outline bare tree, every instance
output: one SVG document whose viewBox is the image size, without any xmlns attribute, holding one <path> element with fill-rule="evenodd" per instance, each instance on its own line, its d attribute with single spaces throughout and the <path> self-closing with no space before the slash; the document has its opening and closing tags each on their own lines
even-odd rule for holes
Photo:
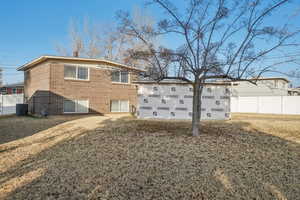
<svg viewBox="0 0 300 200">
<path fill-rule="evenodd" d="M 164 79 L 179 79 L 191 83 L 194 89 L 192 125 L 192 134 L 195 136 L 199 135 L 199 131 L 201 111 L 201 97 L 203 86 L 208 81 L 220 78 L 235 81 L 249 81 L 255 84 L 255 80 L 250 81 L 248 78 L 259 77 L 264 73 L 272 70 L 279 64 L 294 61 L 290 59 L 286 59 L 276 63 L 271 63 L 265 62 L 266 56 L 272 54 L 278 50 L 292 46 L 299 45 L 292 40 L 299 31 L 290 31 L 288 24 L 276 25 L 272 27 L 270 19 L 274 13 L 287 4 L 290 0 L 274 0 L 270 1 L 254 0 L 187 0 L 184 9 L 180 9 L 168 0 L 150 0 L 148 4 L 158 6 L 164 13 L 166 17 L 160 21 L 155 28 L 146 26 L 138 27 L 127 12 L 123 12 L 119 14 L 120 24 L 120 28 L 125 33 L 142 41 L 148 49 L 144 50 L 132 50 L 130 55 L 134 58 L 143 60 L 147 62 L 153 67 L 152 71 L 156 73 L 157 81 Z M 180 41 L 180 45 L 175 48 L 154 47 L 151 38 L 161 35 Z"/>
<path fill-rule="evenodd" d="M 78 23 L 73 20 L 70 25 L 69 35 L 71 46 L 70 50 L 64 46 L 58 44 L 56 47 L 57 52 L 62 55 L 69 56 L 76 52 L 79 56 L 83 57 L 94 58 L 99 58 L 99 57 L 132 65 L 138 67 L 144 67 L 144 62 L 132 59 L 130 55 L 130 50 L 135 49 L 135 50 L 140 49 L 140 50 L 145 49 L 145 44 L 141 41 L 134 37 L 124 33 L 114 24 L 106 24 L 98 25 L 90 23 L 88 19 L 85 19 L 82 28 Z M 137 7 L 132 11 L 133 20 L 137 27 L 148 26 L 150 27 L 154 25 L 154 21 L 151 15 L 144 12 L 139 8 Z"/>
</svg>

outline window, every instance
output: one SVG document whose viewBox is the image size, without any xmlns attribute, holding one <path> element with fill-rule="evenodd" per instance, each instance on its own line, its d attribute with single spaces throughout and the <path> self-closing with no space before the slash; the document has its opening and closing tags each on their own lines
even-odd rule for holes
<svg viewBox="0 0 300 200">
<path fill-rule="evenodd" d="M 112 82 L 127 83 L 129 83 L 129 73 L 126 71 L 114 71 L 113 73 L 112 71 L 112 75 L 111 78 Z"/>
<path fill-rule="evenodd" d="M 7 94 L 7 89 L 5 88 L 1 88 L 1 89 L 0 93 L 5 94 Z"/>
<path fill-rule="evenodd" d="M 122 71 L 121 74 L 121 82 L 124 83 L 128 83 L 128 72 L 126 71 Z"/>
<path fill-rule="evenodd" d="M 112 100 L 111 103 L 111 112 L 129 112 L 129 101 L 127 100 Z"/>
<path fill-rule="evenodd" d="M 64 78 L 66 79 L 83 80 L 88 80 L 89 78 L 89 68 L 85 67 L 75 66 L 68 65 L 65 65 L 64 68 Z"/>
<path fill-rule="evenodd" d="M 89 105 L 89 104 L 88 100 L 64 100 L 64 105 L 63 107 L 64 113 L 88 113 Z"/>
<path fill-rule="evenodd" d="M 77 70 L 78 70 L 78 74 L 77 78 L 81 80 L 88 80 L 88 68 L 82 67 L 78 67 Z"/>
<path fill-rule="evenodd" d="M 13 88 L 12 91 L 13 94 L 17 94 L 17 89 L 15 88 Z"/>
</svg>

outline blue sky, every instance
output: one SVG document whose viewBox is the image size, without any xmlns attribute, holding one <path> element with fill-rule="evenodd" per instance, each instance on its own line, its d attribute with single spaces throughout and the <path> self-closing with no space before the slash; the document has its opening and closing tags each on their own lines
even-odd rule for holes
<svg viewBox="0 0 300 200">
<path fill-rule="evenodd" d="M 24 80 L 21 72 L 16 72 L 16 67 L 42 55 L 51 55 L 56 54 L 55 45 L 60 44 L 64 44 L 69 45 L 68 40 L 68 34 L 70 22 L 73 19 L 80 21 L 87 18 L 94 23 L 105 24 L 111 23 L 115 21 L 115 12 L 121 9 L 130 11 L 137 6 L 143 6 L 144 1 L 140 0 L 53 0 L 49 1 L 35 0 L 2 0 L 0 8 L 0 67 L 4 67 L 4 79 L 5 83 L 10 83 Z M 289 9 L 279 15 L 274 16 L 273 20 L 280 23 L 289 13 L 292 7 L 300 6 L 295 0 L 296 3 L 289 5 Z M 150 13 L 156 17 L 162 14 L 155 8 L 150 9 Z M 291 49 L 291 53 L 300 53 L 300 50 Z M 300 19 L 295 22 L 296 26 L 300 27 Z M 295 84 L 300 85 L 299 80 L 294 80 Z M 184 2 L 181 0 L 175 0 L 178 2 Z M 165 41 L 169 43 L 174 41 Z"/>
</svg>

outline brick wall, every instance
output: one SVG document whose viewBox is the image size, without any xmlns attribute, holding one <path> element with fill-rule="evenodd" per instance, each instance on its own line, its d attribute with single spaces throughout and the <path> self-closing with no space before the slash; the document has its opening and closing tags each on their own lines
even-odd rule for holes
<svg viewBox="0 0 300 200">
<path fill-rule="evenodd" d="M 29 106 L 29 110 L 39 114 L 45 108 L 49 114 L 63 114 L 63 105 L 64 99 L 77 100 L 89 100 L 89 113 L 99 113 L 101 114 L 110 113 L 110 104 L 111 100 L 129 100 L 130 106 L 134 111 L 137 103 L 137 89 L 135 85 L 131 84 L 126 84 L 112 83 L 109 70 L 97 68 L 91 64 L 90 71 L 90 76 L 89 81 L 73 80 L 68 80 L 64 79 L 64 63 L 58 62 L 51 62 L 39 65 L 27 71 L 25 83 L 25 95 L 28 99 Z M 137 75 L 132 72 L 130 74 L 130 81 L 136 80 Z M 75 63 L 79 65 L 82 64 L 87 66 L 87 63 Z"/>
</svg>

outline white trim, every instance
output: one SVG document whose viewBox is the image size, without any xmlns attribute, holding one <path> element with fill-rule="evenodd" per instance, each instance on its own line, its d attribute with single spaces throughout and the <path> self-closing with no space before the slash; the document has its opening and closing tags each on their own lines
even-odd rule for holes
<svg viewBox="0 0 300 200">
<path fill-rule="evenodd" d="M 86 58 L 72 57 L 54 56 L 49 56 L 45 55 L 47 56 L 41 56 L 17 68 L 18 71 L 22 70 L 26 70 L 26 68 L 28 68 L 40 63 L 47 60 L 48 59 L 58 59 L 63 60 L 80 61 L 95 62 L 99 62 L 106 63 L 112 65 L 116 65 L 116 67 L 123 68 L 125 68 L 129 70 L 133 70 L 143 72 L 145 72 L 145 70 L 143 70 L 133 67 L 123 64 L 112 61 L 110 61 L 103 59 L 96 59 Z"/>
</svg>

